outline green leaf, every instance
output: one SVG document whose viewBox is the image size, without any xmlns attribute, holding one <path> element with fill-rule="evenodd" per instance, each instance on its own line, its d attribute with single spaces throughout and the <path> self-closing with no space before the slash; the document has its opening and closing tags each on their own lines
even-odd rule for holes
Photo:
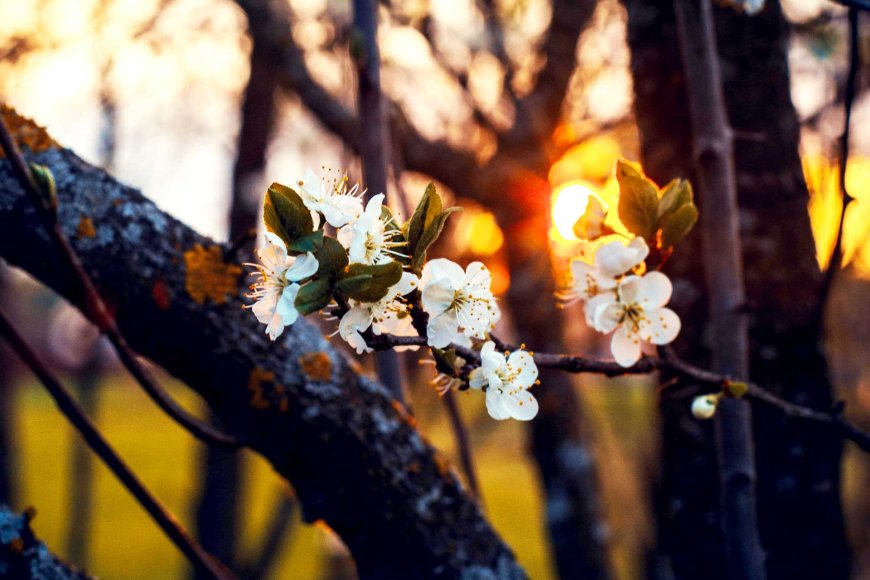
<svg viewBox="0 0 870 580">
<path fill-rule="evenodd" d="M 332 280 L 337 279 L 348 264 L 347 250 L 334 238 L 327 236 L 323 236 L 322 245 L 315 253 L 315 257 L 318 259 L 319 267 L 317 274 L 318 277 L 327 277 Z"/>
<path fill-rule="evenodd" d="M 687 235 L 698 220 L 698 211 L 694 204 L 690 202 L 681 207 L 667 218 L 662 228 L 662 247 L 667 248 L 672 247 Z"/>
<path fill-rule="evenodd" d="M 409 250 L 412 254 L 416 253 L 416 248 L 419 241 L 425 231 L 437 216 L 442 212 L 443 206 L 440 196 L 437 192 L 433 183 L 429 183 L 424 194 L 419 203 L 411 219 L 408 223 L 406 236 L 409 246 Z"/>
<path fill-rule="evenodd" d="M 324 239 L 324 233 L 322 229 L 318 229 L 311 233 L 300 237 L 288 245 L 288 249 L 292 251 L 301 253 L 308 252 L 314 252 L 322 247 Z"/>
<path fill-rule="evenodd" d="M 371 287 L 373 278 L 372 274 L 364 274 L 360 275 L 355 275 L 340 279 L 336 285 L 336 290 L 341 293 L 349 296 L 358 294 L 366 291 Z"/>
<path fill-rule="evenodd" d="M 648 240 L 653 240 L 657 229 L 657 220 L 658 198 L 657 189 L 655 185 L 627 162 L 620 159 L 617 163 L 616 174 L 620 189 L 618 209 L 619 218 L 629 231 Z"/>
<path fill-rule="evenodd" d="M 310 212 L 305 206 L 300 196 L 293 189 L 278 183 L 273 183 L 267 191 L 264 208 L 264 219 L 267 230 L 279 236 L 289 246 L 299 238 L 312 233 L 314 229 Z"/>
<path fill-rule="evenodd" d="M 402 274 L 402 266 L 397 262 L 391 261 L 383 264 L 371 265 L 356 263 L 348 265 L 342 273 L 338 286 L 357 286 L 346 291 L 342 290 L 349 298 L 364 302 L 377 302 L 386 295 L 389 288 L 400 281 Z M 368 285 L 360 281 L 349 282 L 350 279 L 369 277 Z"/>
<path fill-rule="evenodd" d="M 693 194 L 691 186 L 688 180 L 675 179 L 668 184 L 662 191 L 662 195 L 659 201 L 657 215 L 659 227 L 663 227 L 666 218 L 686 204 L 693 202 Z"/>
<path fill-rule="evenodd" d="M 419 272 L 425 262 L 428 249 L 438 238 L 442 232 L 447 219 L 454 212 L 461 211 L 460 207 L 451 207 L 443 211 L 433 218 L 433 219 L 425 229 L 415 245 L 411 259 L 411 267 L 415 272 Z"/>
<path fill-rule="evenodd" d="M 295 307 L 300 314 L 304 315 L 321 310 L 329 304 L 332 295 L 331 282 L 328 278 L 315 278 L 302 286 L 297 295 L 295 301 Z"/>
</svg>

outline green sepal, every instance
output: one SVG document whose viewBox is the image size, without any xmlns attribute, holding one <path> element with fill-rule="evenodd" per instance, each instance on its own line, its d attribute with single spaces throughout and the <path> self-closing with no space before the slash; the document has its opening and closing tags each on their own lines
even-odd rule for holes
<svg viewBox="0 0 870 580">
<path fill-rule="evenodd" d="M 297 310 L 301 315 L 306 315 L 323 309 L 330 303 L 332 296 L 332 287 L 331 280 L 327 278 L 315 278 L 301 287 L 297 295 L 294 303 Z"/>
<path fill-rule="evenodd" d="M 681 207 L 666 218 L 661 231 L 661 244 L 663 248 L 669 248 L 674 246 L 688 234 L 697 221 L 699 216 L 698 210 L 694 204 L 690 202 Z"/>
<path fill-rule="evenodd" d="M 426 228 L 443 209 L 443 205 L 440 196 L 437 192 L 434 183 L 429 183 L 420 201 L 406 227 L 405 236 L 408 242 L 410 251 L 414 252 L 418 243 Z"/>
<path fill-rule="evenodd" d="M 342 293 L 355 300 L 363 302 L 377 302 L 385 296 L 390 288 L 401 280 L 402 272 L 402 266 L 397 262 L 391 261 L 383 264 L 371 265 L 357 263 L 349 264 L 341 274 L 337 287 L 342 288 Z M 367 280 L 350 280 L 368 278 Z"/>
<path fill-rule="evenodd" d="M 626 161 L 620 159 L 617 163 L 616 174 L 619 185 L 620 193 L 618 207 L 619 218 L 629 231 L 650 241 L 654 239 L 657 229 L 658 195 L 656 186 L 641 173 Z"/>
<path fill-rule="evenodd" d="M 264 219 L 267 230 L 279 236 L 289 248 L 297 239 L 312 233 L 314 229 L 311 213 L 305 206 L 300 196 L 292 189 L 276 182 L 271 185 L 267 192 L 264 207 Z"/>
</svg>

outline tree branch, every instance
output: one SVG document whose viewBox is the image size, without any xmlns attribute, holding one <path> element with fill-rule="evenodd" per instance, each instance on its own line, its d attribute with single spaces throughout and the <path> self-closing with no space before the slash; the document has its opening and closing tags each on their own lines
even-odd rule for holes
<svg viewBox="0 0 870 580">
<path fill-rule="evenodd" d="M 35 513 L 32 508 L 19 515 L 4 505 L 0 505 L 0 565 L 0 572 L 4 577 L 33 580 L 41 580 L 47 578 L 58 580 L 91 580 L 91 576 L 73 567 L 56 556 L 37 538 L 30 525 Z"/>
<path fill-rule="evenodd" d="M 439 466 L 411 420 L 379 384 L 362 375 L 307 322 L 300 319 L 274 344 L 249 312 L 242 309 L 244 289 L 240 266 L 223 261 L 223 248 L 160 211 L 142 195 L 58 146 L 41 128 L 7 110 L 6 119 L 29 159 L 49 167 L 57 180 L 60 223 L 132 346 L 195 389 L 228 428 L 243 437 L 246 445 L 266 458 L 296 489 L 305 521 L 322 520 L 339 534 L 353 553 L 361 577 L 448 577 L 487 574 L 519 578 L 524 575 L 511 552 L 491 528 L 452 472 Z M 61 266 L 63 262 L 5 159 L 0 160 L 0 254 L 67 297 L 76 298 L 75 284 Z"/>
</svg>

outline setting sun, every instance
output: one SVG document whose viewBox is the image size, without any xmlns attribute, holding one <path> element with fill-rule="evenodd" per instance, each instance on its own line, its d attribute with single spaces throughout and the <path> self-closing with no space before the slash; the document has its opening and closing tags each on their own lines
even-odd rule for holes
<svg viewBox="0 0 870 580">
<path fill-rule="evenodd" d="M 574 181 L 564 184 L 558 187 L 554 193 L 554 199 L 551 211 L 553 225 L 556 231 L 561 238 L 568 241 L 579 240 L 573 229 L 577 221 L 583 216 L 586 211 L 590 195 L 598 197 L 596 193 L 588 186 L 581 182 Z"/>
</svg>

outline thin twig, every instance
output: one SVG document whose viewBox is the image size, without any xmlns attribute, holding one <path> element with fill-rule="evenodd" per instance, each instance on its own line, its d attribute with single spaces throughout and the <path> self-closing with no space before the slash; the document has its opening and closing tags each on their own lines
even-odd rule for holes
<svg viewBox="0 0 870 580">
<path fill-rule="evenodd" d="M 194 539 L 190 537 L 173 515 L 167 511 L 116 453 L 81 408 L 74 398 L 52 374 L 6 317 L 0 310 L 0 333 L 22 360 L 37 376 L 52 396 L 61 411 L 79 432 L 89 446 L 102 460 L 152 518 L 195 567 L 217 579 L 231 579 L 235 577 L 226 567 L 201 547 Z"/>
<path fill-rule="evenodd" d="M 56 201 L 43 194 L 21 152 L 13 140 L 4 119 L 0 118 L 0 144 L 12 166 L 17 177 L 31 199 L 51 238 L 60 251 L 78 284 L 78 303 L 86 314 L 109 339 L 123 364 L 156 404 L 173 419 L 199 439 L 208 444 L 231 448 L 239 446 L 239 441 L 234 437 L 219 430 L 190 414 L 169 396 L 143 364 L 139 360 L 120 331 L 114 318 L 110 313 L 62 229 L 57 217 Z"/>
<path fill-rule="evenodd" d="M 692 382 L 707 387 L 704 392 L 728 392 L 729 386 L 737 382 L 744 382 L 749 388 L 744 398 L 778 409 L 785 417 L 825 425 L 837 430 L 841 437 L 854 442 L 863 450 L 870 453 L 870 435 L 845 419 L 841 413 L 816 410 L 785 401 L 759 385 L 736 377 L 703 369 L 687 362 L 678 357 L 670 347 L 659 347 L 659 356 L 644 355 L 637 363 L 629 367 L 622 367 L 615 362 L 598 360 L 567 354 L 532 352 L 536 366 L 562 370 L 571 373 L 592 373 L 610 377 L 632 375 L 641 375 L 666 370 Z M 365 336 L 370 347 L 376 349 L 388 349 L 400 346 L 428 346 L 424 336 L 400 336 L 382 334 Z M 473 367 L 480 365 L 480 355 L 476 350 L 450 343 L 445 349 L 453 349 Z M 499 351 L 512 352 L 521 349 L 516 346 L 494 340 Z M 467 374 L 468 369 L 464 369 L 456 378 Z"/>
<path fill-rule="evenodd" d="M 453 391 L 449 389 L 442 397 L 444 404 L 447 409 L 448 415 L 456 441 L 459 450 L 460 462 L 470 490 L 472 494 L 479 504 L 483 506 L 483 499 L 478 482 L 469 439 L 467 430 L 456 403 Z"/>
<path fill-rule="evenodd" d="M 819 300 L 817 310 L 819 319 L 822 318 L 834 279 L 842 265 L 842 247 L 844 232 L 845 215 L 849 204 L 853 198 L 846 189 L 846 175 L 850 149 L 850 130 L 853 107 L 857 92 L 857 79 L 860 66 L 860 41 L 858 31 L 859 9 L 851 6 L 848 13 L 850 45 L 849 68 L 845 94 L 844 110 L 844 125 L 840 141 L 838 176 L 838 183 L 842 198 L 841 210 L 838 216 L 837 233 L 819 293 Z"/>
</svg>

